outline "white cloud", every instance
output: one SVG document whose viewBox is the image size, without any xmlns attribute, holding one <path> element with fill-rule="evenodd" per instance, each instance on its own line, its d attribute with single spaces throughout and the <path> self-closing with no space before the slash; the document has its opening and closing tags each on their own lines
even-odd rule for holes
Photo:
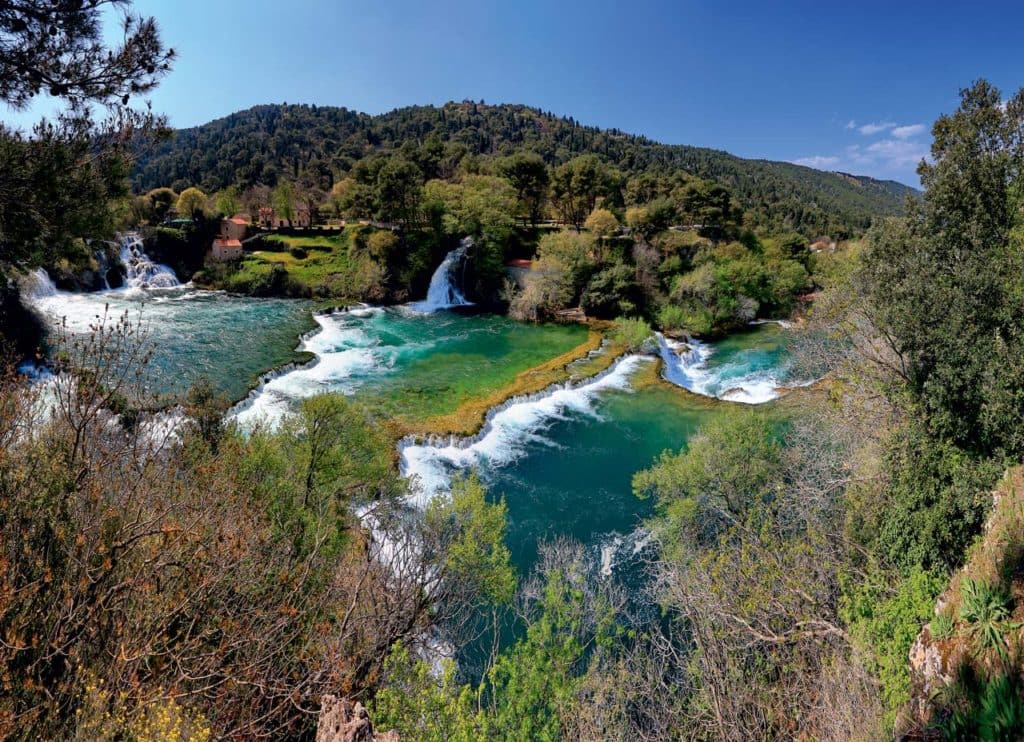
<svg viewBox="0 0 1024 742">
<path fill-rule="evenodd" d="M 928 153 L 927 147 L 924 143 L 916 141 L 909 141 L 905 139 L 884 139 L 873 143 L 866 148 L 867 156 L 887 169 L 901 169 L 917 165 Z"/>
<path fill-rule="evenodd" d="M 891 135 L 899 139 L 908 139 L 919 135 L 925 132 L 926 128 L 924 124 L 914 124 L 910 125 L 898 126 L 891 130 Z"/>
<path fill-rule="evenodd" d="M 930 139 L 927 125 L 918 123 L 905 124 L 883 119 L 871 123 L 859 124 L 852 118 L 842 128 L 846 131 L 857 133 L 854 137 L 846 137 L 847 144 L 836 149 L 833 154 L 814 154 L 793 159 L 792 163 L 822 170 L 847 172 L 874 176 L 880 178 L 895 178 L 907 183 L 916 183 L 915 170 L 922 159 L 928 160 Z"/>
<path fill-rule="evenodd" d="M 869 136 L 892 129 L 897 126 L 895 122 L 883 122 L 879 123 L 873 123 L 865 124 L 859 127 L 858 130 L 862 135 Z"/>
<path fill-rule="evenodd" d="M 830 169 L 839 164 L 841 158 L 834 156 L 826 156 L 818 155 L 795 159 L 792 163 L 817 169 Z"/>
</svg>

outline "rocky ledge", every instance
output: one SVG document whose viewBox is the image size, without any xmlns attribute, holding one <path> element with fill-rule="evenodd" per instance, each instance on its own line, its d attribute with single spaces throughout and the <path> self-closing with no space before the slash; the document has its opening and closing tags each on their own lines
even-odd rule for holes
<svg viewBox="0 0 1024 742">
<path fill-rule="evenodd" d="M 323 698 L 316 737 L 316 742 L 401 742 L 397 731 L 375 732 L 367 710 L 359 701 L 353 703 L 347 699 L 328 695 Z"/>
</svg>

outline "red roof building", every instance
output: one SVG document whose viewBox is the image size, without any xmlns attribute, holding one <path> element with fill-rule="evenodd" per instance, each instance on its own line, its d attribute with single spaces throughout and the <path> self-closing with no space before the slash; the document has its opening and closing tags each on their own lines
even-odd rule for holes
<svg viewBox="0 0 1024 742">
<path fill-rule="evenodd" d="M 226 262 L 238 259 L 242 257 L 243 251 L 242 244 L 238 239 L 224 238 L 214 239 L 211 248 L 211 258 L 216 261 L 221 262 Z"/>
</svg>

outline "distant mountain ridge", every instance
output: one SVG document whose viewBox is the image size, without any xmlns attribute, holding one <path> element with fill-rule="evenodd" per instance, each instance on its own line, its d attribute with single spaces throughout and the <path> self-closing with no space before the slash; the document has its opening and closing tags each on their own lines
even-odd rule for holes
<svg viewBox="0 0 1024 742">
<path fill-rule="evenodd" d="M 280 179 L 302 180 L 326 190 L 365 155 L 433 144 L 450 157 L 504 155 L 523 148 L 538 152 L 550 165 L 558 165 L 579 154 L 592 153 L 603 157 L 629 177 L 646 172 L 664 176 L 679 170 L 726 185 L 761 226 L 837 234 L 863 231 L 875 217 L 900 214 L 905 197 L 918 191 L 901 183 L 842 173 L 825 172 L 792 163 L 741 158 L 719 150 L 683 145 L 669 145 L 620 131 L 581 125 L 575 119 L 516 104 L 488 105 L 468 101 L 437 106 L 411 106 L 374 116 L 340 107 L 280 104 L 256 106 L 196 127 L 178 130 L 172 138 L 153 149 L 139 152 L 132 180 L 138 192 L 169 184 L 177 190 L 193 184 L 209 192 L 234 184 L 245 187 L 257 184 L 273 185 Z"/>
</svg>

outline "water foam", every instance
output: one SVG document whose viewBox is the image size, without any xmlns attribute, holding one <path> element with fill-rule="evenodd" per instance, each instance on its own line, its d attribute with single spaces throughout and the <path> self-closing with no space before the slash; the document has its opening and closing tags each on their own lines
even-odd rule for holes
<svg viewBox="0 0 1024 742">
<path fill-rule="evenodd" d="M 714 368 L 709 367 L 708 362 L 714 352 L 713 346 L 694 339 L 684 343 L 667 338 L 662 333 L 657 334 L 660 355 L 663 361 L 663 379 L 697 394 L 727 401 L 754 405 L 765 403 L 779 397 L 784 383 L 784 369 L 749 369 L 742 363 L 727 363 Z"/>
<path fill-rule="evenodd" d="M 140 236 L 134 233 L 129 233 L 121 237 L 120 259 L 126 270 L 125 281 L 125 291 L 138 291 L 146 289 L 161 289 L 174 288 L 180 286 L 180 282 L 172 269 L 165 265 L 154 261 L 145 253 L 144 244 Z"/>
<path fill-rule="evenodd" d="M 361 306 L 352 309 L 313 316 L 319 328 L 303 337 L 297 350 L 313 353 L 316 357 L 311 363 L 301 366 L 290 366 L 269 375 L 228 415 L 244 429 L 252 430 L 257 424 L 275 428 L 298 400 L 326 392 L 352 393 L 368 377 L 388 370 L 393 367 L 399 352 L 398 348 L 382 345 L 362 328 L 347 324 L 350 318 L 364 319 L 383 314 L 383 308 Z"/>
<path fill-rule="evenodd" d="M 450 491 L 452 476 L 457 471 L 483 464 L 493 468 L 509 465 L 521 455 L 524 445 L 531 442 L 556 443 L 544 437 L 543 432 L 551 424 L 573 413 L 599 417 L 594 403 L 600 393 L 609 390 L 629 390 L 629 378 L 648 357 L 629 354 L 622 358 L 607 372 L 577 385 L 565 384 L 535 395 L 514 398 L 492 410 L 481 432 L 470 438 L 429 439 L 425 442 L 407 440 L 400 443 L 400 468 L 402 475 L 413 481 L 413 503 L 422 509 L 434 496 Z"/>
<path fill-rule="evenodd" d="M 467 237 L 462 240 L 459 246 L 448 253 L 432 276 L 426 298 L 422 301 L 409 304 L 410 308 L 420 312 L 428 313 L 460 306 L 467 306 L 472 304 L 464 296 L 454 279 L 455 270 L 462 262 L 473 243 L 471 238 Z"/>
</svg>

